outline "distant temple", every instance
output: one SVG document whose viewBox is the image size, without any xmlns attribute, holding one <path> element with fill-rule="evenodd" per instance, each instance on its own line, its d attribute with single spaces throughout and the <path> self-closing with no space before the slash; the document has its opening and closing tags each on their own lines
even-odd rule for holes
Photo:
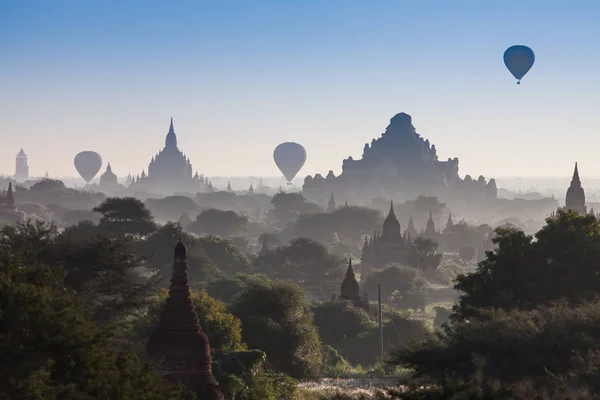
<svg viewBox="0 0 600 400">
<path fill-rule="evenodd" d="M 440 239 L 442 235 L 442 233 L 437 230 L 435 226 L 432 216 L 430 212 L 428 221 L 427 221 L 425 229 L 420 233 L 419 237 L 421 237 L 429 239 L 434 241 L 438 243 L 440 243 Z"/>
<path fill-rule="evenodd" d="M 12 182 L 9 182 L 8 189 L 0 199 L 0 221 L 17 222 L 22 222 L 26 220 L 26 213 L 19 211 L 15 201 L 14 196 L 12 185 Z"/>
<path fill-rule="evenodd" d="M 157 154 L 152 158 L 148 168 L 148 174 L 143 170 L 141 175 L 132 180 L 131 186 L 135 189 L 164 192 L 169 192 L 188 191 L 194 193 L 201 191 L 206 191 L 204 178 L 197 173 L 193 174 L 192 165 L 190 161 L 178 147 L 177 142 L 177 138 L 174 129 L 172 117 L 170 127 L 165 140 L 165 147 Z"/>
<path fill-rule="evenodd" d="M 117 175 L 112 172 L 112 168 L 109 162 L 104 173 L 100 177 L 98 186 L 99 190 L 104 191 L 108 191 L 108 192 L 120 190 L 125 188 L 124 186 L 119 184 L 118 181 Z"/>
<path fill-rule="evenodd" d="M 462 180 L 458 174 L 458 158 L 449 158 L 445 161 L 439 161 L 435 147 L 417 133 L 413 125 L 411 116 L 405 113 L 399 113 L 392 118 L 388 127 L 381 137 L 364 146 L 362 158 L 356 161 L 351 157 L 343 161 L 341 174 L 336 177 L 331 170 L 325 178 L 320 174 L 306 176 L 303 187 L 303 194 L 307 199 L 324 205 L 332 192 L 337 198 L 354 199 L 353 204 L 358 204 L 357 199 L 369 200 L 375 197 L 383 197 L 407 200 L 422 195 L 433 195 L 443 199 L 468 199 L 482 201 L 497 199 L 497 190 L 495 180 L 491 178 L 488 183 L 482 175 L 475 181 L 468 175 Z"/>
<path fill-rule="evenodd" d="M 585 198 L 585 193 L 580 180 L 577 163 L 575 163 L 575 166 L 572 179 L 569 187 L 566 194 L 565 204 L 565 208 L 575 211 L 581 214 L 586 214 L 587 210 Z"/>
<path fill-rule="evenodd" d="M 352 265 L 352 261 L 350 258 L 349 261 L 348 266 L 345 277 L 341 285 L 341 289 L 340 300 L 349 301 L 353 302 L 354 306 L 368 310 L 369 306 L 367 298 L 365 293 L 364 298 L 361 298 L 359 285 L 356 279 L 354 271 Z"/>
<path fill-rule="evenodd" d="M 411 253 L 413 237 L 407 232 L 403 235 L 401 232 L 401 226 L 394 212 L 393 203 L 390 206 L 390 210 L 384 222 L 381 234 L 376 231 L 372 237 L 365 237 L 365 241 L 363 246 L 361 260 L 361 279 L 363 279 L 371 273 L 375 269 L 382 269 L 394 263 L 407 265 Z M 412 228 L 414 231 L 414 224 Z"/>
<path fill-rule="evenodd" d="M 21 149 L 16 157 L 15 168 L 15 172 L 14 179 L 19 182 L 24 182 L 29 179 L 29 175 L 28 158 L 23 149 Z"/>
<path fill-rule="evenodd" d="M 327 212 L 329 213 L 334 212 L 337 208 L 337 207 L 333 193 L 331 193 L 330 199 L 329 199 L 327 208 Z"/>
<path fill-rule="evenodd" d="M 210 345 L 206 334 L 202 331 L 194 305 L 192 301 L 188 278 L 186 248 L 180 240 L 175 247 L 173 269 L 169 294 L 158 323 L 148 343 L 148 355 L 160 374 L 173 383 L 180 382 L 195 393 L 199 399 L 216 400 L 224 400 L 219 385 L 212 373 L 212 362 Z"/>
</svg>

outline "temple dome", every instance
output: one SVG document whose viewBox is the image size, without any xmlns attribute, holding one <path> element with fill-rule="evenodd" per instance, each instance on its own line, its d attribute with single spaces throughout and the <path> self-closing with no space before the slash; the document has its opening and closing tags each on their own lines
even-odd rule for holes
<svg viewBox="0 0 600 400">
<path fill-rule="evenodd" d="M 404 125 L 408 126 L 412 125 L 412 117 L 409 115 L 403 112 L 396 114 L 395 116 L 391 118 L 390 123 L 392 125 L 398 125 L 402 126 Z"/>
</svg>

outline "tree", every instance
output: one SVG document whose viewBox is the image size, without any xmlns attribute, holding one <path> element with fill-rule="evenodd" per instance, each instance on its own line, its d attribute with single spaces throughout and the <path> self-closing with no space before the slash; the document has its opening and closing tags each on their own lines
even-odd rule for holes
<svg viewBox="0 0 600 400">
<path fill-rule="evenodd" d="M 234 298 L 229 310 L 242 321 L 244 342 L 251 348 L 257 348 L 266 352 L 268 363 L 275 371 L 288 374 L 293 377 L 315 376 L 322 364 L 321 344 L 317 330 L 312 321 L 312 314 L 304 311 L 308 309 L 303 290 L 298 286 L 285 282 L 264 280 L 251 282 Z"/>
<path fill-rule="evenodd" d="M 422 280 L 422 272 L 412 267 L 400 266 L 392 266 L 385 269 L 376 271 L 369 275 L 362 287 L 368 294 L 368 298 L 372 299 L 376 299 L 378 295 L 378 285 L 382 283 L 381 292 L 382 299 L 388 299 L 393 292 L 397 291 L 401 294 L 405 294 L 416 290 L 419 282 Z"/>
<path fill-rule="evenodd" d="M 425 271 L 437 269 L 441 263 L 442 258 L 442 254 L 438 254 L 437 250 L 440 244 L 428 238 L 419 237 L 413 241 L 413 245 L 409 259 L 410 266 Z"/>
<path fill-rule="evenodd" d="M 468 246 L 460 248 L 459 252 L 459 256 L 464 263 L 466 263 L 470 262 L 475 258 L 476 252 L 474 248 L 470 246 Z"/>
<path fill-rule="evenodd" d="M 191 297 L 198 315 L 203 332 L 208 336 L 213 356 L 220 356 L 230 352 L 243 351 L 247 349 L 246 345 L 242 342 L 242 336 L 241 323 L 239 319 L 226 311 L 226 305 L 223 303 L 210 297 L 206 291 L 194 292 Z M 147 314 L 138 320 L 135 329 L 135 342 L 145 344 L 159 319 L 161 311 L 165 303 L 168 296 L 168 291 L 164 288 L 154 300 L 148 310 Z"/>
<path fill-rule="evenodd" d="M 313 305 L 312 310 L 314 317 L 314 323 L 319 332 L 319 335 L 324 344 L 328 345 L 335 346 L 344 340 L 354 338 L 376 326 L 367 313 L 363 310 L 354 306 L 352 303 L 344 301 L 328 301 Z"/>
<path fill-rule="evenodd" d="M 249 272 L 251 268 L 251 261 L 233 245 L 229 240 L 223 239 L 213 236 L 205 236 L 198 239 L 198 246 L 209 259 L 214 262 L 217 267 L 222 271 L 227 274 L 233 275 L 237 273 L 244 273 Z"/>
<path fill-rule="evenodd" d="M 489 309 L 481 312 L 481 319 L 455 323 L 428 339 L 412 346 L 398 349 L 395 353 L 395 362 L 415 370 L 418 376 L 431 378 L 436 385 L 442 383 L 449 377 L 468 380 L 477 375 L 485 381 L 496 381 L 497 386 L 511 385 L 527 379 L 540 389 L 550 386 L 554 382 L 565 380 L 575 387 L 587 387 L 595 394 L 600 388 L 597 380 L 599 351 L 596 345 L 600 339 L 600 303 L 595 301 L 572 308 L 565 302 L 528 311 L 513 310 L 505 311 Z M 569 396 L 556 398 L 582 398 Z"/>
<path fill-rule="evenodd" d="M 200 235 L 205 234 L 209 234 L 224 237 L 234 236 L 244 230 L 248 222 L 248 217 L 240 215 L 233 211 L 227 211 L 216 209 L 210 209 L 202 212 L 187 228 L 189 231 Z"/>
<path fill-rule="evenodd" d="M 276 208 L 295 208 L 302 207 L 306 202 L 306 200 L 302 194 L 297 192 L 292 192 L 288 193 L 281 191 L 272 196 L 271 204 Z"/>
<path fill-rule="evenodd" d="M 458 276 L 455 288 L 463 292 L 453 314 L 454 320 L 476 317 L 478 308 L 523 309 L 530 309 L 565 298 L 570 304 L 578 304 L 599 294 L 600 282 L 600 222 L 593 215 L 581 215 L 574 212 L 559 210 L 554 218 L 548 218 L 544 227 L 535 234 L 535 239 L 521 231 L 513 228 L 497 228 L 494 243 L 498 246 L 495 251 L 487 253 L 487 258 L 480 263 L 474 273 Z"/>
<path fill-rule="evenodd" d="M 141 200 L 133 197 L 110 197 L 92 210 L 101 214 L 99 227 L 104 231 L 108 233 L 122 236 L 127 234 L 140 235 L 146 235 L 155 229 L 154 219 L 152 215 Z"/>
<path fill-rule="evenodd" d="M 272 197 L 271 204 L 275 208 L 269 212 L 277 219 L 284 223 L 292 222 L 296 220 L 300 215 L 305 214 L 318 213 L 323 211 L 319 206 L 313 203 L 307 202 L 305 198 L 299 193 L 292 193 L 278 192 Z"/>
<path fill-rule="evenodd" d="M 388 315 L 384 314 L 383 327 L 384 351 L 387 355 L 396 348 L 404 348 L 414 341 L 423 341 L 430 333 L 425 325 L 424 321 L 412 318 L 408 318 L 404 315 L 395 312 Z M 353 364 L 368 365 L 372 365 L 381 360 L 380 345 L 381 347 L 379 328 L 373 327 L 366 332 L 354 338 L 350 338 L 339 343 L 337 347 L 338 353 Z"/>
<path fill-rule="evenodd" d="M 342 241 L 358 245 L 362 245 L 362 239 L 366 233 L 370 233 L 381 226 L 382 221 L 382 217 L 379 211 L 365 207 L 353 206 L 339 208 L 332 212 L 303 215 L 299 216 L 295 224 L 295 232 L 298 237 L 307 237 L 322 242 L 329 242 L 335 233 L 338 235 Z"/>
<path fill-rule="evenodd" d="M 266 239 L 267 246 L 271 249 L 273 249 L 282 245 L 281 239 L 278 234 L 274 233 L 267 232 L 263 232 L 259 237 L 258 239 L 258 243 L 262 246 Z"/>
<path fill-rule="evenodd" d="M 63 215 L 61 219 L 63 224 L 67 226 L 75 225 L 83 221 L 90 221 L 95 224 L 99 223 L 100 218 L 96 212 L 88 210 L 70 210 Z"/>
<path fill-rule="evenodd" d="M 113 239 L 91 232 L 85 235 L 78 231 L 66 230 L 60 234 L 56 225 L 41 221 L 29 222 L 5 227 L 0 232 L 0 247 L 4 246 L 22 251 L 26 262 L 33 264 L 44 264 L 51 268 L 64 269 L 67 275 L 63 281 L 69 290 L 74 290 L 85 303 L 96 320 L 106 322 L 124 314 L 144 304 L 146 298 L 156 283 L 156 277 L 145 277 L 139 273 L 140 267 L 144 264 L 144 260 L 128 251 L 126 242 L 119 239 Z"/>
<path fill-rule="evenodd" d="M 180 217 L 182 213 L 186 213 L 196 215 L 198 211 L 198 205 L 192 198 L 185 196 L 169 196 L 167 197 L 158 199 L 154 198 L 147 199 L 145 203 L 150 211 L 156 218 L 166 220 L 175 220 Z"/>
<path fill-rule="evenodd" d="M 448 251 L 455 252 L 464 247 L 471 246 L 476 248 L 482 244 L 485 239 L 487 239 L 489 233 L 485 226 L 478 228 L 470 225 L 463 221 L 461 221 L 453 225 L 453 226 L 449 231 L 445 233 L 444 245 L 445 250 Z"/>
<path fill-rule="evenodd" d="M 169 280 L 172 273 L 173 259 L 173 245 L 180 239 L 185 243 L 187 248 L 188 268 L 189 277 L 191 283 L 202 282 L 209 282 L 224 276 L 223 272 L 217 267 L 217 262 L 221 262 L 221 258 L 229 259 L 218 253 L 220 257 L 215 262 L 204 250 L 199 239 L 183 231 L 181 226 L 177 223 L 169 222 L 160 226 L 143 240 L 136 242 L 134 248 L 136 252 L 148 260 L 148 268 L 159 273 L 162 278 L 161 283 L 163 287 L 169 286 Z M 225 250 L 225 256 L 228 254 Z"/>
<path fill-rule="evenodd" d="M 344 261 L 332 254 L 321 244 L 312 240 L 304 238 L 298 238 L 291 241 L 289 245 L 276 248 L 265 254 L 261 255 L 255 260 L 254 265 L 256 271 L 275 279 L 292 280 L 298 282 L 315 282 L 336 281 L 340 279 L 343 273 L 343 267 Z"/>
<path fill-rule="evenodd" d="M 64 274 L 60 269 L 31 264 L 17 254 L 2 249 L 0 258 L 0 398 L 22 399 L 39 398 L 56 398 L 72 400 L 107 398 L 118 400 L 133 399 L 165 399 L 180 398 L 180 389 L 171 386 L 129 352 L 116 350 L 112 347 L 113 335 L 109 332 L 101 331 L 94 322 L 87 320 L 82 307 L 72 291 L 66 290 L 62 282 Z"/>
<path fill-rule="evenodd" d="M 430 213 L 435 216 L 438 216 L 442 213 L 446 206 L 446 203 L 440 202 L 438 198 L 434 196 L 429 196 L 419 195 L 415 200 L 407 202 L 407 205 L 411 205 L 415 213 L 423 213 L 428 214 Z"/>
<path fill-rule="evenodd" d="M 65 185 L 62 181 L 58 180 L 48 179 L 43 179 L 33 184 L 30 188 L 30 192 L 43 192 L 60 191 L 66 189 Z"/>
</svg>

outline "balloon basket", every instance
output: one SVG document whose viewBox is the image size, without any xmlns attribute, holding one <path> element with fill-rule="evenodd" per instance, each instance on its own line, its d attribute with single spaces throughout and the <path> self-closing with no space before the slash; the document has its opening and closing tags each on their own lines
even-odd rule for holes
<svg viewBox="0 0 600 400">
<path fill-rule="evenodd" d="M 293 184 L 291 182 L 287 182 L 287 185 L 290 186 Z"/>
<path fill-rule="evenodd" d="M 520 81 L 517 81 L 517 84 L 520 85 L 521 84 Z"/>
</svg>

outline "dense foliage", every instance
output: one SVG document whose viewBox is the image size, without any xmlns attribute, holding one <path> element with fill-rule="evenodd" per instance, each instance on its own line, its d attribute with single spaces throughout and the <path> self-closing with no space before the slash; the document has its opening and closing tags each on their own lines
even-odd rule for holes
<svg viewBox="0 0 600 400">
<path fill-rule="evenodd" d="M 136 356 L 130 352 L 118 350 L 110 344 L 114 336 L 111 331 L 102 330 L 85 316 L 83 306 L 72 291 L 65 289 L 63 270 L 37 264 L 5 248 L 0 254 L 0 398 L 13 399 L 29 399 L 33 398 L 82 400 L 89 399 L 160 399 L 169 400 L 177 396 L 178 389 L 167 384 L 149 367 L 139 362 Z"/>
<path fill-rule="evenodd" d="M 600 260 L 600 223 L 595 216 L 559 210 L 533 238 L 514 228 L 499 228 L 495 239 L 497 250 L 487 253 L 487 258 L 480 263 L 476 271 L 459 277 L 456 286 L 463 293 L 452 314 L 452 323 L 446 325 L 434 336 L 408 347 L 404 346 L 395 352 L 395 363 L 412 367 L 430 389 L 414 389 L 410 393 L 398 394 L 400 398 L 529 398 L 541 395 L 545 398 L 592 398 L 600 389 L 600 355 L 597 348 L 600 311 L 599 292 Z"/>
</svg>

